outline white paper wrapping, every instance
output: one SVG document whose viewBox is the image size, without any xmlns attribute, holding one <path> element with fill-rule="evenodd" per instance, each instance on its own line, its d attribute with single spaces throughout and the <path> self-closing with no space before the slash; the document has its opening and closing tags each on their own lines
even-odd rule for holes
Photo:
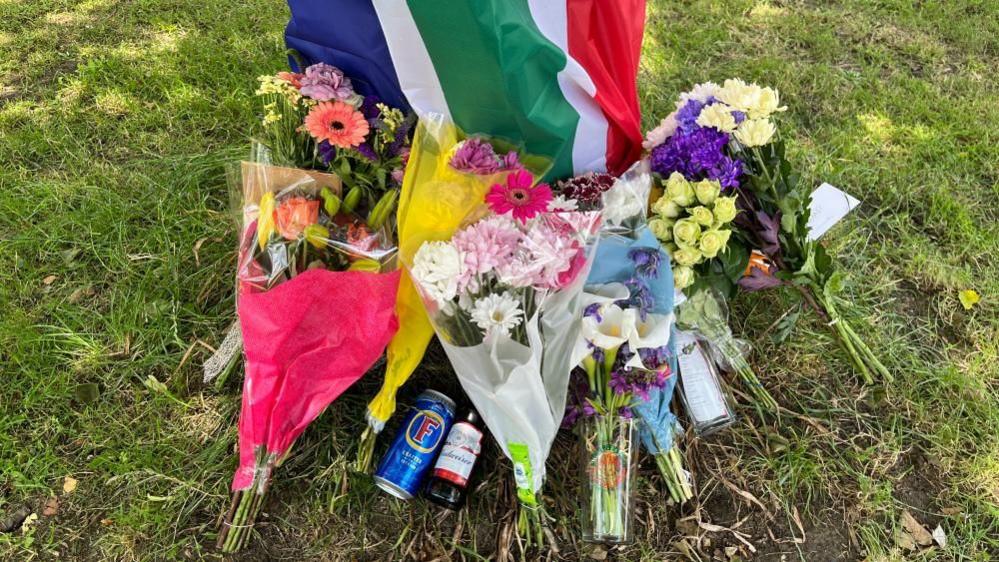
<svg viewBox="0 0 999 562">
<path fill-rule="evenodd" d="M 569 376 L 573 366 L 572 352 L 578 338 L 580 325 L 582 288 L 588 273 L 589 265 L 573 284 L 547 296 L 537 312 L 526 325 L 529 347 L 517 342 L 506 336 L 491 337 L 478 346 L 460 347 L 441 341 L 461 384 L 507 457 L 515 461 L 509 447 L 511 443 L 520 443 L 528 447 L 533 491 L 538 492 L 543 484 L 545 475 L 545 462 L 564 415 Z"/>
</svg>

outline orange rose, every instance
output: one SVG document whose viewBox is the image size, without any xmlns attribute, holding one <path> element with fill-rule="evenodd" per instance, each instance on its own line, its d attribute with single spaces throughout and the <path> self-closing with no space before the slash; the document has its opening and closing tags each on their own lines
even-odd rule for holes
<svg viewBox="0 0 999 562">
<path fill-rule="evenodd" d="M 292 197 L 284 200 L 277 207 L 276 212 L 277 226 L 278 230 L 283 237 L 290 240 L 298 238 L 306 227 L 318 222 L 320 204 L 319 200 L 302 197 Z"/>
</svg>

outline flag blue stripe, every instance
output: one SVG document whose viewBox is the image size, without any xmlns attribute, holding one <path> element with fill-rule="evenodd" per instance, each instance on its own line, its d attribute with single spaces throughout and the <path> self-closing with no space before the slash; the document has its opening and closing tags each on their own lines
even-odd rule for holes
<svg viewBox="0 0 999 562">
<path fill-rule="evenodd" d="M 391 106 L 408 110 L 408 105 L 399 83 L 382 28 L 371 0 L 287 0 L 292 15 L 285 32 L 286 45 L 300 54 L 306 64 L 325 62 L 341 69 L 351 78 L 357 91 L 363 95 L 375 95 Z M 292 68 L 297 66 L 292 59 Z"/>
</svg>

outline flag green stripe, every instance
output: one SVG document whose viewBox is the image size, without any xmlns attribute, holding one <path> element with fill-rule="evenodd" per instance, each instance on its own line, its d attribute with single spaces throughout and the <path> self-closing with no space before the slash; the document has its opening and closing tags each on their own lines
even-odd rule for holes
<svg viewBox="0 0 999 562">
<path fill-rule="evenodd" d="M 550 156 L 555 161 L 548 177 L 563 177 L 573 174 L 572 145 L 579 118 L 578 113 L 566 99 L 557 81 L 557 75 L 567 64 L 566 54 L 542 34 L 533 20 L 526 0 L 507 0 L 503 2 L 484 0 L 409 0 L 408 5 L 433 64 L 453 119 L 458 126 L 468 132 L 477 132 L 507 139 L 518 143 L 526 137 L 528 153 Z"/>
</svg>

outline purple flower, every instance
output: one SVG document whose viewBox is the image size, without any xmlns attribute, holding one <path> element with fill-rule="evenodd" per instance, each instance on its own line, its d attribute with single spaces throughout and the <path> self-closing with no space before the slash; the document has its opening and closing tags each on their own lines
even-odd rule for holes
<svg viewBox="0 0 999 562">
<path fill-rule="evenodd" d="M 619 371 L 615 371 L 611 375 L 609 386 L 614 393 L 618 395 L 626 394 L 632 390 L 632 385 L 628 380 L 626 375 Z"/>
<path fill-rule="evenodd" d="M 509 170 L 522 169 L 523 167 L 519 159 L 519 154 L 515 151 L 510 151 L 502 157 L 502 169 Z"/>
<path fill-rule="evenodd" d="M 629 251 L 628 256 L 635 266 L 637 272 L 640 276 L 648 278 L 658 278 L 660 265 L 663 255 L 661 251 L 657 248 L 635 248 Z"/>
<path fill-rule="evenodd" d="M 651 369 L 658 369 L 663 366 L 667 365 L 671 356 L 669 346 L 664 346 L 659 348 L 645 348 L 639 349 L 639 355 L 644 365 Z M 664 380 L 662 384 L 666 384 Z"/>
<path fill-rule="evenodd" d="M 373 148 L 369 143 L 370 142 L 365 141 L 356 147 L 356 151 L 363 157 L 372 162 L 378 162 L 378 156 Z"/>
<path fill-rule="evenodd" d="M 596 411 L 592 404 L 587 400 L 582 403 L 581 408 L 582 414 L 587 417 L 595 415 Z"/>
<path fill-rule="evenodd" d="M 361 105 L 360 110 L 366 119 L 370 120 L 379 118 L 381 114 L 381 110 L 376 105 L 382 102 L 378 96 L 370 95 L 372 96 L 365 96 Z"/>
<path fill-rule="evenodd" d="M 739 186 L 738 180 L 742 173 L 742 163 L 729 157 L 725 152 L 729 139 L 728 135 L 713 128 L 705 127 L 696 127 L 686 131 L 679 131 L 662 144 L 653 149 L 650 158 L 652 170 L 664 177 L 674 172 L 678 172 L 691 181 L 706 179 L 718 180 L 725 189 L 733 189 Z"/>
<path fill-rule="evenodd" d="M 595 317 L 597 322 L 601 322 L 602 320 L 600 313 L 602 306 L 600 303 L 593 303 L 584 308 L 584 317 Z"/>
<path fill-rule="evenodd" d="M 401 124 L 396 131 L 395 137 L 393 141 L 387 149 L 387 154 L 391 157 L 401 154 L 404 148 L 408 150 L 408 135 L 412 121 L 408 119 Z"/>
<path fill-rule="evenodd" d="M 743 172 L 742 162 L 725 156 L 721 159 L 717 165 L 708 172 L 708 179 L 717 180 L 721 185 L 723 189 L 736 189 L 739 185 L 739 178 Z"/>
<path fill-rule="evenodd" d="M 470 137 L 461 143 L 450 160 L 449 165 L 456 170 L 463 172 L 481 175 L 486 175 L 494 173 L 500 170 L 500 161 L 491 144 L 477 137 Z"/>
<path fill-rule="evenodd" d="M 732 110 L 731 113 L 734 119 L 736 124 L 740 124 L 747 118 L 746 113 L 736 110 Z"/>
<path fill-rule="evenodd" d="M 696 121 L 706 104 L 698 101 L 694 99 L 690 99 L 684 106 L 677 111 L 676 118 L 681 132 L 688 132 L 692 131 L 698 127 Z"/>
<path fill-rule="evenodd" d="M 561 423 L 561 427 L 567 429 L 575 425 L 582 412 L 576 405 L 568 405 Z"/>
<path fill-rule="evenodd" d="M 329 165 L 332 160 L 336 157 L 336 148 L 325 139 L 318 144 L 318 150 L 320 158 L 324 165 Z"/>
<path fill-rule="evenodd" d="M 643 279 L 638 277 L 633 277 L 625 281 L 625 285 L 628 287 L 630 294 L 629 298 L 615 302 L 622 308 L 637 308 L 643 321 L 652 310 L 655 304 L 655 299 L 649 287 Z"/>
<path fill-rule="evenodd" d="M 400 168 L 395 168 L 391 173 L 391 177 L 394 182 L 401 185 L 403 181 L 404 177 L 404 170 Z"/>
<path fill-rule="evenodd" d="M 351 81 L 344 74 L 341 70 L 333 66 L 320 62 L 306 68 L 305 73 L 301 80 L 300 94 L 319 101 L 339 100 L 344 101 L 354 95 Z"/>
<path fill-rule="evenodd" d="M 632 411 L 630 407 L 625 406 L 621 408 L 618 412 L 618 416 L 628 419 L 632 419 L 634 416 Z"/>
</svg>

